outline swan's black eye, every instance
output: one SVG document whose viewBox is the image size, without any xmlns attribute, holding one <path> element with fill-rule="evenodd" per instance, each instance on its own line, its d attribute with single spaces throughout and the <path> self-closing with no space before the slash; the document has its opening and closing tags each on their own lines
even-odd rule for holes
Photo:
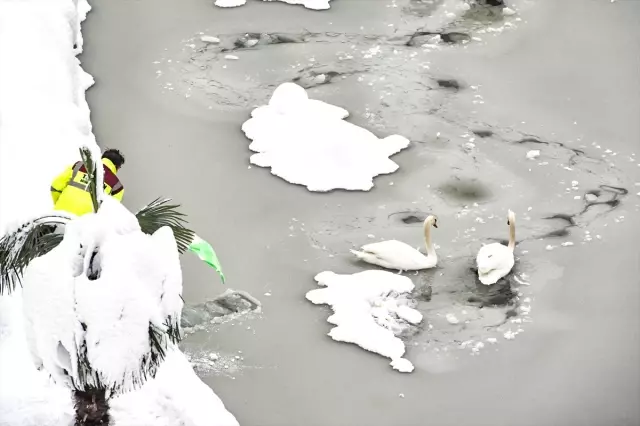
<svg viewBox="0 0 640 426">
<path fill-rule="evenodd" d="M 510 221 L 508 219 L 507 224 L 508 225 L 510 225 Z"/>
</svg>

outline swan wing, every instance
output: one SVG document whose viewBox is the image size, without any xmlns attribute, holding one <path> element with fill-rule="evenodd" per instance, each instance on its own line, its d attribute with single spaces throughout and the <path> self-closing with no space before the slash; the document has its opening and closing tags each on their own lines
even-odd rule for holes
<svg viewBox="0 0 640 426">
<path fill-rule="evenodd" d="M 513 267 L 515 262 L 513 252 L 507 247 L 498 243 L 494 243 L 482 247 L 479 251 L 476 260 L 478 271 L 478 275 L 481 282 L 488 285 L 493 284 L 503 277 L 507 275 Z"/>
<path fill-rule="evenodd" d="M 395 240 L 389 240 L 380 242 L 368 244 L 362 247 L 362 252 L 370 258 L 375 258 L 376 262 L 370 262 L 384 267 L 403 270 L 408 270 L 421 269 L 426 267 L 430 267 L 431 261 L 419 251 L 405 243 Z M 368 262 L 369 260 L 363 257 L 357 256 Z"/>
</svg>

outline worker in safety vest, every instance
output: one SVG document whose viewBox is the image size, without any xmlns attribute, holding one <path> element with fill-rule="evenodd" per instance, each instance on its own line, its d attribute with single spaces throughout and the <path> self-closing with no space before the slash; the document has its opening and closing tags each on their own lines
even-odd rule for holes
<svg viewBox="0 0 640 426">
<path fill-rule="evenodd" d="M 51 185 L 51 194 L 54 204 L 54 210 L 62 210 L 79 216 L 93 212 L 93 206 L 89 189 L 89 181 L 87 171 L 82 161 L 79 161 L 69 167 L 63 172 L 55 178 Z M 122 201 L 124 190 L 123 186 L 116 174 L 125 162 L 124 156 L 117 149 L 107 149 L 102 156 L 102 161 L 104 173 L 104 192 L 119 201 Z"/>
</svg>

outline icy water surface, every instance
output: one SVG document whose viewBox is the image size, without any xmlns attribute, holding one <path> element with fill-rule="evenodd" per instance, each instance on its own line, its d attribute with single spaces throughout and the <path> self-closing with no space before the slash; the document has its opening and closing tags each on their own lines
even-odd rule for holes
<svg viewBox="0 0 640 426">
<path fill-rule="evenodd" d="M 361 1 L 333 0 L 329 11 L 316 12 L 282 4 L 254 2 L 233 10 L 163 0 L 162 4 L 115 2 L 97 7 L 87 26 L 87 66 L 99 82 L 90 94 L 97 135 L 130 153 L 126 160 L 138 170 L 124 170 L 131 205 L 148 201 L 150 191 L 179 198 L 197 231 L 215 245 L 232 288 L 244 290 L 261 302 L 261 311 L 212 322 L 189 335 L 183 345 L 201 376 L 212 386 L 243 424 L 376 425 L 407 424 L 464 425 L 637 424 L 638 370 L 638 251 L 633 241 L 639 230 L 640 170 L 637 90 L 637 17 L 640 11 L 632 2 L 561 2 L 512 1 L 513 14 L 498 7 L 464 7 L 462 1 L 371 1 L 364 14 Z M 239 129 L 254 107 L 265 103 L 278 85 L 289 80 L 308 89 L 309 96 L 348 109 L 351 121 L 381 136 L 397 133 L 411 139 L 411 147 L 391 158 L 401 167 L 394 175 L 376 177 L 372 192 L 311 194 L 249 164 L 249 142 Z M 370 267 L 353 259 L 348 250 L 375 241 L 392 238 L 422 247 L 421 223 L 428 214 L 437 214 L 439 227 L 432 234 L 440 257 L 437 269 L 407 274 L 416 286 L 413 296 L 426 321 L 402 335 L 415 371 L 408 376 L 392 372 L 383 358 L 327 338 L 329 310 L 309 304 L 303 295 L 316 286 L 313 276 L 324 269 L 348 274 Z M 492 287 L 479 284 L 472 268 L 480 244 L 507 240 L 506 209 L 517 213 L 516 265 L 513 274 Z M 201 306 L 223 291 L 212 274 L 194 260 L 185 258 L 185 297 L 189 306 Z M 150 151 L 160 164 L 170 164 L 174 179 L 146 160 Z M 106 41 L 100 34 L 116 24 L 122 31 Z M 616 41 L 615 46 L 591 30 L 596 27 Z"/>
<path fill-rule="evenodd" d="M 445 352 L 464 350 L 476 355 L 505 340 L 512 340 L 532 322 L 536 294 L 548 280 L 558 277 L 561 266 L 553 262 L 552 249 L 573 250 L 603 237 L 597 228 L 625 219 L 620 207 L 627 202 L 632 182 L 624 177 L 624 167 L 637 162 L 634 152 L 615 152 L 602 143 L 578 138 L 564 142 L 546 134 L 532 134 L 482 118 L 483 85 L 439 70 L 440 52 L 449 51 L 464 55 L 465 50 L 481 49 L 501 37 L 512 37 L 524 20 L 511 9 L 458 2 L 412 1 L 389 4 L 395 10 L 386 18 L 400 24 L 389 24 L 377 34 L 363 32 L 254 32 L 223 34 L 207 28 L 184 41 L 181 54 L 155 60 L 161 93 L 183 97 L 208 109 L 233 108 L 244 110 L 267 102 L 274 89 L 283 82 L 294 82 L 309 90 L 310 96 L 348 108 L 359 124 L 385 134 L 399 132 L 413 141 L 412 153 L 401 157 L 402 175 L 375 180 L 394 187 L 385 202 L 354 213 L 338 214 L 333 210 L 312 225 L 291 219 L 289 237 L 306 239 L 322 255 L 348 258 L 349 249 L 374 241 L 396 238 L 421 247 L 421 223 L 428 214 L 437 214 L 441 228 L 433 232 L 441 260 L 437 269 L 413 274 L 420 311 L 425 314 L 424 329 L 410 329 L 405 337 L 418 363 L 424 360 L 426 369 Z M 476 281 L 474 267 L 475 254 L 483 242 L 507 241 L 506 209 L 517 212 L 517 266 L 508 278 L 489 288 Z M 525 11 L 535 6 L 534 2 L 521 2 L 518 9 Z"/>
</svg>

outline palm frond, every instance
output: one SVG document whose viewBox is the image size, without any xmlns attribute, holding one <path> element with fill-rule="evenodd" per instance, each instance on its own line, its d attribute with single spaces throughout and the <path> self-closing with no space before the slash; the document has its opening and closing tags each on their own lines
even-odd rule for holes
<svg viewBox="0 0 640 426">
<path fill-rule="evenodd" d="M 194 238 L 195 232 L 185 227 L 187 222 L 186 215 L 178 211 L 180 205 L 168 204 L 171 200 L 158 198 L 137 212 L 136 216 L 143 232 L 147 234 L 152 234 L 160 228 L 164 226 L 168 226 L 172 229 L 180 254 L 185 253 Z"/>
<path fill-rule="evenodd" d="M 49 252 L 62 241 L 62 234 L 53 233 L 53 226 L 67 223 L 70 219 L 68 216 L 61 214 L 42 217 L 25 223 L 13 232 L 5 234 L 0 240 L 0 295 L 14 291 L 16 286 L 21 283 L 22 274 L 32 260 Z"/>
<path fill-rule="evenodd" d="M 90 150 L 86 147 L 80 147 L 80 155 L 83 162 L 87 171 L 87 175 L 89 180 L 89 191 L 91 198 L 94 210 L 94 212 L 97 212 L 100 206 L 98 195 L 98 182 L 96 171 L 97 167 L 96 163 L 92 157 Z"/>
</svg>

